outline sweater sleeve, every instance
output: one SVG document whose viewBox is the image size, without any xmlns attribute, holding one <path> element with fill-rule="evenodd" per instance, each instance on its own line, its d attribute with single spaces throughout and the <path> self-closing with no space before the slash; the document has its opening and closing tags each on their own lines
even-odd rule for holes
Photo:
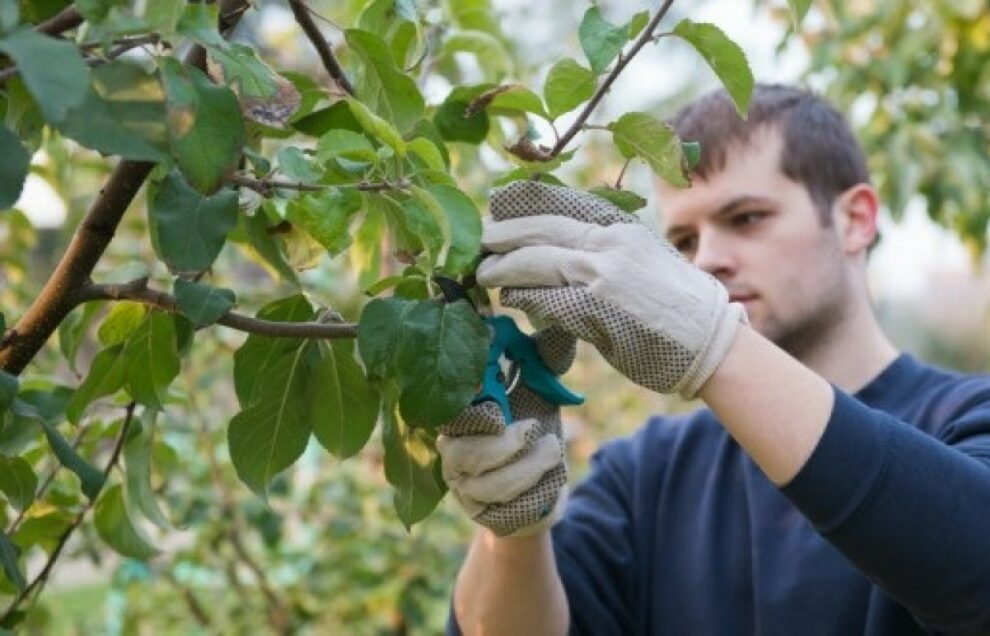
<svg viewBox="0 0 990 636">
<path fill-rule="evenodd" d="M 818 531 L 841 551 L 868 577 L 930 629 L 951 634 L 990 634 L 990 401 L 984 400 L 964 410 L 947 423 L 945 439 L 936 438 L 886 414 L 870 408 L 836 388 L 834 407 L 823 436 L 807 462 L 782 491 L 810 520 Z"/>
</svg>

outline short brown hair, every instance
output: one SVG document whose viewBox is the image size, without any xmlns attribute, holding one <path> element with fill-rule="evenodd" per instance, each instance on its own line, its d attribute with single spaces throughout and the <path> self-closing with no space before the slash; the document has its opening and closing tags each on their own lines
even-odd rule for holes
<svg viewBox="0 0 990 636">
<path fill-rule="evenodd" d="M 769 126 L 776 127 L 782 135 L 783 145 L 780 160 L 780 170 L 787 177 L 804 185 L 819 211 L 824 225 L 831 224 L 831 206 L 836 196 L 858 183 L 871 183 L 864 153 L 844 117 L 823 98 L 808 90 L 776 84 L 756 84 L 749 105 L 747 119 L 742 120 L 725 89 L 716 90 L 686 105 L 669 122 L 683 141 L 695 141 L 701 144 L 700 161 L 691 171 L 702 179 L 723 169 L 729 148 L 735 144 L 747 144 L 756 131 Z"/>
</svg>

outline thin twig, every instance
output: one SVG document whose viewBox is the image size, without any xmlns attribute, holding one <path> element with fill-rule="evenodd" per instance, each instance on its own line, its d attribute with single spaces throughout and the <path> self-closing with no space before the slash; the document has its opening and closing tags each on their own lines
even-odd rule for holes
<svg viewBox="0 0 990 636">
<path fill-rule="evenodd" d="M 557 142 L 549 153 L 552 158 L 560 154 L 567 145 L 580 130 L 603 97 L 608 91 L 615 80 L 629 62 L 643 47 L 652 37 L 653 31 L 668 11 L 674 0 L 665 0 L 661 7 L 641 33 L 627 54 L 621 54 L 612 70 L 570 127 Z"/>
<path fill-rule="evenodd" d="M 307 5 L 303 0 L 289 0 L 289 4 L 297 22 L 315 48 L 326 70 L 333 80 L 350 95 L 355 96 L 355 91 L 344 71 L 336 59 L 329 45 L 313 20 Z"/>
<path fill-rule="evenodd" d="M 269 321 L 255 318 L 230 311 L 217 320 L 217 323 L 244 332 L 272 337 L 327 339 L 357 338 L 357 325 L 352 323 L 290 322 Z M 73 293 L 71 297 L 75 304 L 97 300 L 129 300 L 141 302 L 172 313 L 180 313 L 180 309 L 175 298 L 170 294 L 145 287 L 147 279 L 143 278 L 121 284 L 89 284 Z"/>
<path fill-rule="evenodd" d="M 321 191 L 328 188 L 354 188 L 360 191 L 375 192 L 406 189 L 412 184 L 403 178 L 396 181 L 370 182 L 365 181 L 351 184 L 339 184 L 325 185 L 281 180 L 266 178 L 258 179 L 242 174 L 235 174 L 227 179 L 230 184 L 250 189 L 265 197 L 273 197 L 276 189 L 282 189 L 311 192 L 316 191 Z"/>
<path fill-rule="evenodd" d="M 76 27 L 82 23 L 84 19 L 74 5 L 70 5 L 59 13 L 51 18 L 37 25 L 36 30 L 51 35 L 57 35 Z"/>
<path fill-rule="evenodd" d="M 0 624 L 4 623 L 13 615 L 24 600 L 37 588 L 37 595 L 41 593 L 57 560 L 70 537 L 83 521 L 87 513 L 95 504 L 96 498 L 87 501 L 60 536 L 44 567 L 34 579 L 22 590 L 18 594 L 0 618 Z M 131 401 L 126 407 L 126 416 L 116 441 L 110 458 L 103 471 L 104 479 L 107 478 L 117 463 L 132 420 L 136 402 Z"/>
<path fill-rule="evenodd" d="M 97 57 L 99 56 L 88 57 L 85 61 L 91 67 L 97 66 L 106 63 L 119 57 L 130 50 L 148 44 L 153 44 L 161 41 L 161 36 L 157 34 L 150 34 L 148 35 L 122 39 L 117 42 L 118 46 L 114 49 L 108 52 L 105 57 Z M 0 86 L 11 78 L 19 73 L 19 67 L 15 66 L 0 70 Z M 93 44 L 92 46 L 88 45 L 81 47 L 84 51 L 100 44 Z"/>
</svg>

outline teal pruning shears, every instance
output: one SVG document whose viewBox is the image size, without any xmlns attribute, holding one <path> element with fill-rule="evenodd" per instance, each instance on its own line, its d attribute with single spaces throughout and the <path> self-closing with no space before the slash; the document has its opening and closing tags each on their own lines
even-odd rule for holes
<svg viewBox="0 0 990 636">
<path fill-rule="evenodd" d="M 443 276 L 435 276 L 434 280 L 440 288 L 447 303 L 465 299 L 479 314 L 493 332 L 481 388 L 472 403 L 476 404 L 488 400 L 494 401 L 500 406 L 507 425 L 513 421 L 508 402 L 508 397 L 521 381 L 531 390 L 549 403 L 559 405 L 581 405 L 585 398 L 572 392 L 561 383 L 558 377 L 545 364 L 537 351 L 534 339 L 521 331 L 509 315 L 485 315 L 472 300 L 461 283 Z M 503 366 L 509 367 L 507 373 Z"/>
</svg>

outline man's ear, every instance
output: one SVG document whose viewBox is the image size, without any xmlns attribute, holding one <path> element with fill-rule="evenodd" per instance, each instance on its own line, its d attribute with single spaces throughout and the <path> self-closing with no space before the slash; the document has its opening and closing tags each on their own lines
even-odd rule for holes
<svg viewBox="0 0 990 636">
<path fill-rule="evenodd" d="M 866 253 L 878 233 L 879 200 L 876 192 L 870 184 L 861 183 L 850 188 L 836 198 L 833 205 L 833 213 L 836 220 L 836 228 L 844 250 L 848 254 Z"/>
</svg>

